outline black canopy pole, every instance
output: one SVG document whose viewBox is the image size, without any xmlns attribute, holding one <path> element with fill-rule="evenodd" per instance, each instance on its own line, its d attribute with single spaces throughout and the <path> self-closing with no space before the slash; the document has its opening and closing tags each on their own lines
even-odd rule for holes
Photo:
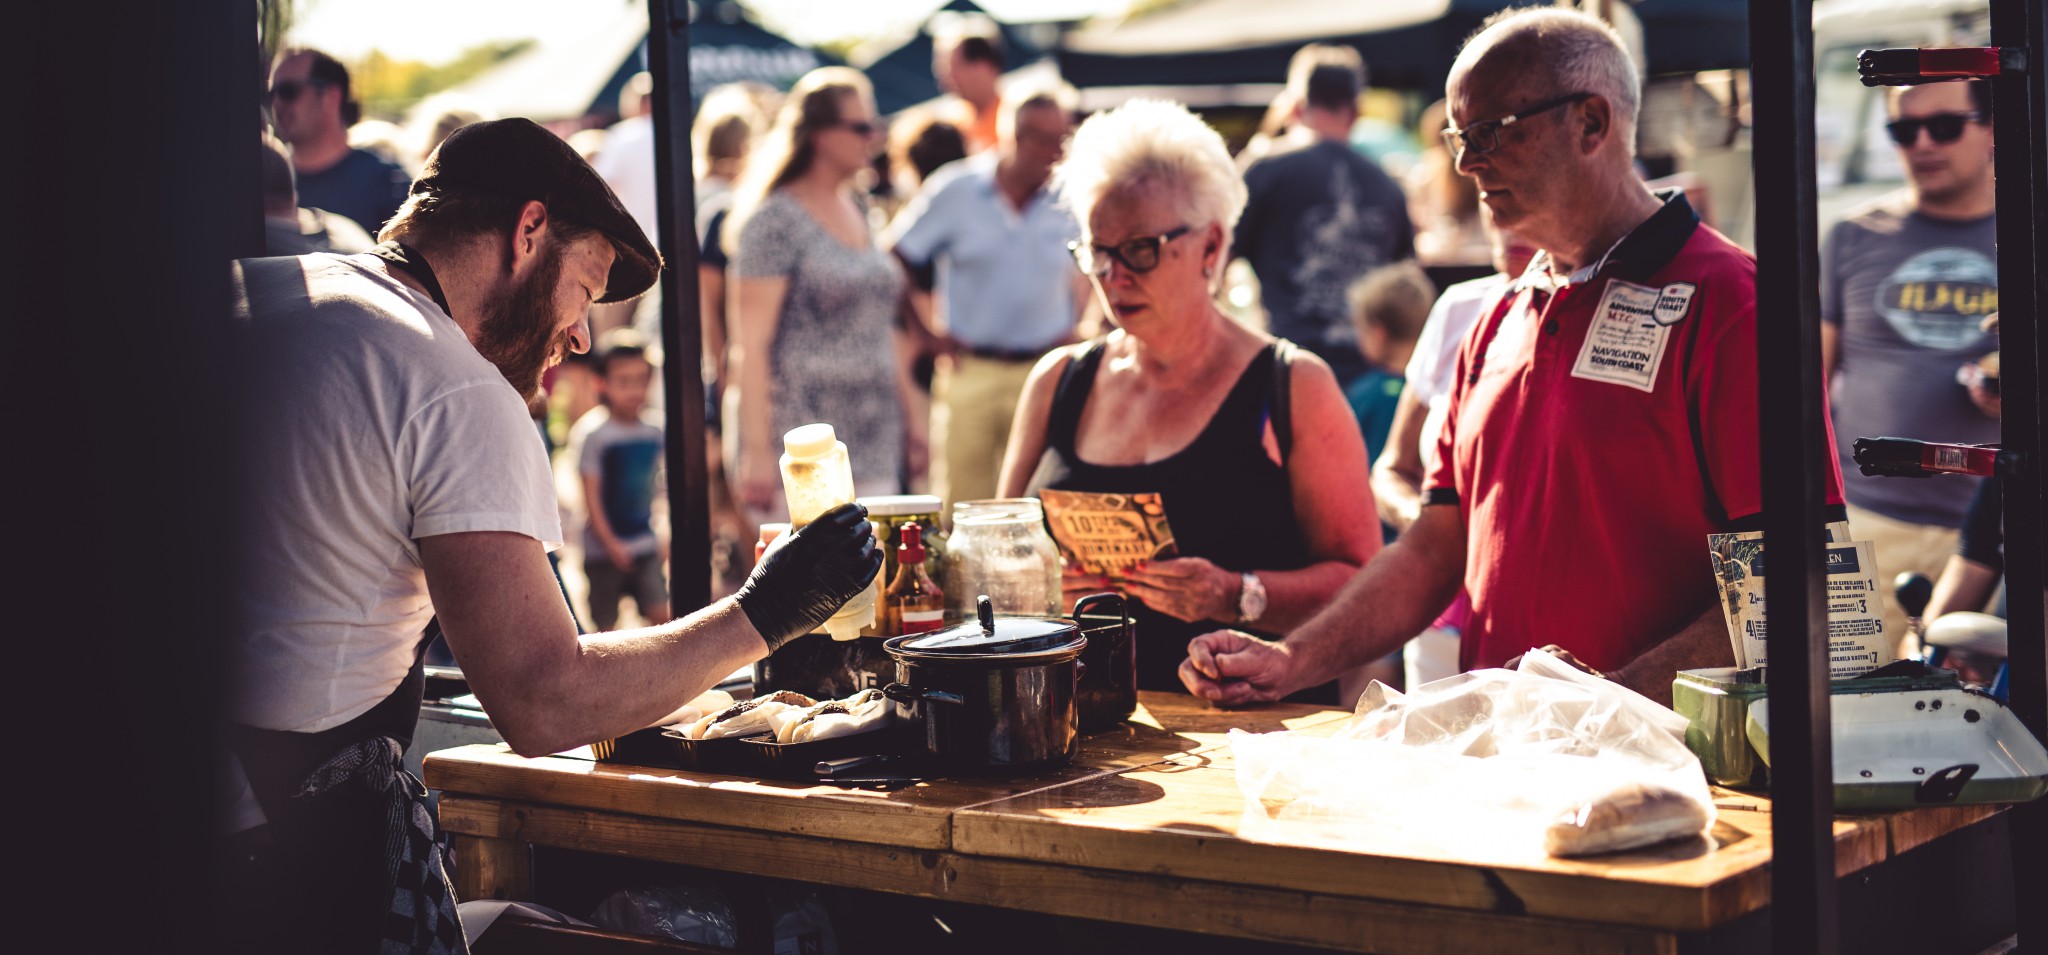
<svg viewBox="0 0 2048 955">
<path fill-rule="evenodd" d="M 1833 450 L 1826 441 L 1820 356 L 1811 0 L 1749 0 L 1757 270 L 1757 337 L 1767 610 L 1773 848 L 1771 917 L 1774 951 L 1832 955 L 1837 947 L 1835 860 L 1832 835 L 1833 779 L 1824 566 L 1823 471 Z"/>
<path fill-rule="evenodd" d="M 653 91 L 659 235 L 654 237 L 666 262 L 660 278 L 664 394 L 666 402 L 666 451 L 671 549 L 671 603 L 679 616 L 711 602 L 711 549 L 699 292 L 697 271 L 699 252 L 694 221 L 694 188 L 690 133 L 693 111 L 689 65 L 690 3 L 686 0 L 649 0 L 648 55 Z"/>
<path fill-rule="evenodd" d="M 2003 73 L 1993 80 L 2003 439 L 2006 447 L 2019 452 L 2017 466 L 2003 478 L 2008 629 L 2009 704 L 2037 738 L 2048 739 L 2048 594 L 2044 594 L 2044 539 L 2048 489 L 2044 489 L 2045 440 L 2041 388 L 2045 371 L 2039 309 L 2048 301 L 2048 271 L 2041 266 L 2041 226 L 2048 217 L 2048 175 L 2041 167 L 2048 159 L 2048 35 L 2044 35 L 2044 9 L 2040 0 L 1991 0 L 1992 44 L 2024 50 L 2028 61 L 2022 74 Z M 2038 801 L 2015 808 L 2013 868 L 2019 939 L 2024 951 L 2048 951 L 2048 908 L 2038 903 L 2048 897 L 2048 864 L 2038 850 L 2048 845 L 2048 803 Z"/>
</svg>

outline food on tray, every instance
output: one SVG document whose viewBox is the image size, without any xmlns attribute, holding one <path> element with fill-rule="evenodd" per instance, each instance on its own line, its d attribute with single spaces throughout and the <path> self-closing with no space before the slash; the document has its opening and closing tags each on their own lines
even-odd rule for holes
<svg viewBox="0 0 2048 955">
<path fill-rule="evenodd" d="M 772 731 L 771 718 L 784 711 L 812 706 L 817 702 L 805 695 L 789 691 L 780 691 L 734 704 L 725 709 L 702 718 L 682 732 L 689 739 L 708 739 L 754 735 Z"/>
<path fill-rule="evenodd" d="M 661 721 L 659 725 L 681 731 L 708 715 L 722 711 L 732 706 L 735 701 L 729 693 L 715 688 L 704 692 Z"/>
<path fill-rule="evenodd" d="M 1697 836 L 1709 828 L 1708 807 L 1699 800 L 1662 785 L 1635 780 L 1583 801 L 1559 816 L 1545 831 L 1545 850 L 1552 856 L 1588 855 L 1646 846 L 1674 839 Z"/>
<path fill-rule="evenodd" d="M 828 701 L 800 710 L 785 710 L 771 718 L 775 724 L 775 735 L 777 743 L 798 743 L 858 734 L 885 726 L 890 718 L 891 706 L 878 690 L 868 689 L 841 700 Z"/>
</svg>

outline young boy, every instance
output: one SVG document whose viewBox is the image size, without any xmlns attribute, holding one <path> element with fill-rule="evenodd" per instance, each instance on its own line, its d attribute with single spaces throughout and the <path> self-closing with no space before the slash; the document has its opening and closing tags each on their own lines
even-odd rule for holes
<svg viewBox="0 0 2048 955">
<path fill-rule="evenodd" d="M 620 613 L 620 597 L 631 594 L 641 615 L 650 626 L 669 620 L 669 601 L 658 543 L 650 522 L 664 454 L 664 440 L 660 413 L 645 407 L 654 371 L 641 345 L 623 341 L 604 350 L 600 363 L 602 403 L 578 419 L 569 436 L 586 502 L 584 569 L 588 580 L 591 618 L 598 632 L 613 630 Z"/>
<path fill-rule="evenodd" d="M 1375 269 L 1353 285 L 1349 296 L 1359 349 L 1370 370 L 1346 390 L 1346 398 L 1356 416 L 1367 445 L 1368 460 L 1374 459 L 1384 449 L 1403 387 L 1405 369 L 1437 294 L 1425 271 L 1411 260 Z"/>
</svg>

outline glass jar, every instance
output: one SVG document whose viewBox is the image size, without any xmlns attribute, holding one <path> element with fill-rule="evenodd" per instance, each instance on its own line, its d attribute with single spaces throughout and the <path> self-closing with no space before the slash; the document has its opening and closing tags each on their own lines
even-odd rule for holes
<svg viewBox="0 0 2048 955">
<path fill-rule="evenodd" d="M 927 571 L 943 589 L 947 537 L 937 530 L 942 511 L 941 499 L 937 495 L 911 495 L 862 496 L 857 501 L 868 509 L 869 519 L 875 526 L 878 546 L 885 553 L 885 564 L 880 576 L 884 581 L 893 580 L 898 567 L 897 550 L 902 542 L 901 534 L 904 524 L 915 522 L 921 526 L 927 555 Z"/>
<path fill-rule="evenodd" d="M 947 545 L 947 568 L 942 587 L 947 595 L 948 620 L 963 620 L 973 616 L 977 595 L 988 595 L 997 613 L 1013 615 L 1060 616 L 1061 570 L 1057 546 L 1045 529 L 1042 505 L 1035 497 L 956 502 L 953 513 L 953 530 Z"/>
</svg>

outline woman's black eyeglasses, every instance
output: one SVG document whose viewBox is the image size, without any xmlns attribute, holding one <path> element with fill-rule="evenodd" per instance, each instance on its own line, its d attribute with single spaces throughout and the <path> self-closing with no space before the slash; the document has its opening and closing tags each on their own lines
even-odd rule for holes
<svg viewBox="0 0 2048 955">
<path fill-rule="evenodd" d="M 1942 113 L 1925 117 L 1892 121 L 1885 126 L 1893 142 L 1903 147 L 1910 147 L 1918 141 L 1920 131 L 1924 128 L 1936 144 L 1946 144 L 1954 142 L 1960 138 L 1968 122 L 1976 121 L 1979 117 L 1974 113 Z"/>
<path fill-rule="evenodd" d="M 270 97 L 294 102 L 300 94 L 310 89 L 325 88 L 328 84 L 315 78 L 305 80 L 282 80 L 273 85 L 270 91 Z"/>
<path fill-rule="evenodd" d="M 862 137 L 869 137 L 874 135 L 881 129 L 877 124 L 867 121 L 840 122 L 839 126 Z"/>
<path fill-rule="evenodd" d="M 1484 155 L 1498 148 L 1501 129 L 1544 112 L 1591 98 L 1594 94 L 1581 92 L 1561 96 L 1541 102 L 1511 115 L 1496 119 L 1479 121 L 1462 128 L 1447 127 L 1440 132 L 1446 145 L 1455 157 L 1469 150 L 1476 155 Z"/>
<path fill-rule="evenodd" d="M 1106 273 L 1111 260 L 1121 264 L 1130 272 L 1142 274 L 1152 271 L 1159 263 L 1162 250 L 1165 244 L 1191 231 L 1191 226 L 1183 225 L 1164 234 L 1131 238 L 1114 246 L 1087 244 L 1077 241 L 1068 243 L 1068 248 L 1080 268 L 1087 274 L 1098 275 Z"/>
</svg>

